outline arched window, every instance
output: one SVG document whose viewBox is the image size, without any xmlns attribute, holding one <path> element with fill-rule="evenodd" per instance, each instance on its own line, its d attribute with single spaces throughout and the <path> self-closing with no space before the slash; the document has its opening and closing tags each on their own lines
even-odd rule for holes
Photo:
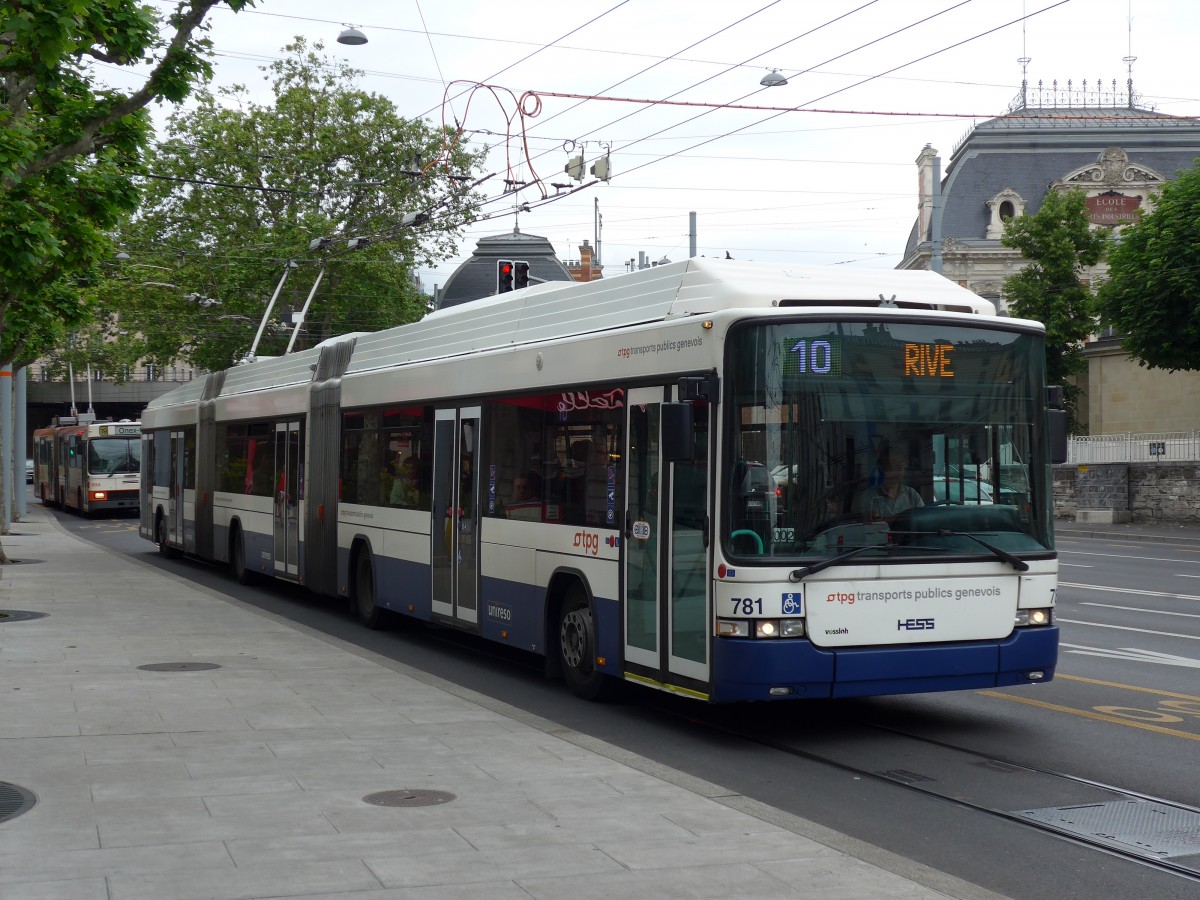
<svg viewBox="0 0 1200 900">
<path fill-rule="evenodd" d="M 990 240 L 998 240 L 1003 234 L 1006 223 L 1024 213 L 1025 202 L 1023 198 L 1012 189 L 1007 187 L 986 202 L 989 209 L 989 217 L 985 237 Z"/>
</svg>

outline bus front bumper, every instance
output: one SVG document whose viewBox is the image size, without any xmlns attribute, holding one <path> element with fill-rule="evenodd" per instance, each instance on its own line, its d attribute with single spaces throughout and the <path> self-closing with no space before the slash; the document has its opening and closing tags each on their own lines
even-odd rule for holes
<svg viewBox="0 0 1200 900">
<path fill-rule="evenodd" d="M 820 649 L 806 640 L 767 640 L 719 638 L 714 641 L 713 670 L 716 674 L 711 695 L 714 702 L 796 699 L 814 699 L 980 689 L 1047 682 L 1053 679 L 1058 652 L 1059 630 L 1054 626 L 1016 629 L 1006 640 L 880 647 Z"/>
</svg>

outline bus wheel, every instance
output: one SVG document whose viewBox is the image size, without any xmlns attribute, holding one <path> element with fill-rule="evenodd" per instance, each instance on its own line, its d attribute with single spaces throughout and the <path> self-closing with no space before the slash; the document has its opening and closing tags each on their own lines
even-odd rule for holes
<svg viewBox="0 0 1200 900">
<path fill-rule="evenodd" d="M 607 694 L 612 684 L 609 677 L 595 667 L 595 658 L 597 646 L 593 613 L 584 588 L 576 582 L 567 592 L 562 605 L 558 633 L 558 648 L 563 676 L 572 693 L 585 700 L 600 700 Z"/>
<path fill-rule="evenodd" d="M 172 547 L 169 543 L 165 519 L 160 512 L 156 518 L 155 533 L 158 550 L 161 556 L 168 559 L 178 558 L 180 554 L 177 548 Z"/>
<path fill-rule="evenodd" d="M 230 541 L 230 567 L 234 578 L 239 584 L 250 585 L 255 579 L 255 573 L 247 567 L 245 545 L 242 530 L 235 525 Z"/>
<path fill-rule="evenodd" d="M 354 588 L 354 607 L 359 620 L 366 628 L 375 629 L 381 625 L 381 610 L 375 603 L 374 577 L 371 553 L 364 549 L 356 556 Z"/>
</svg>

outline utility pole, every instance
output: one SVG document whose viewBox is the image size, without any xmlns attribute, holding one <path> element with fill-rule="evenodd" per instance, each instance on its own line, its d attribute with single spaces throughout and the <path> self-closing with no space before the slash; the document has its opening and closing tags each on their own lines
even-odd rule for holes
<svg viewBox="0 0 1200 900">
<path fill-rule="evenodd" d="M 601 244 L 602 222 L 602 216 L 599 211 L 599 200 L 597 196 L 594 200 L 594 236 L 595 250 L 594 263 L 597 268 L 601 265 Z"/>
</svg>

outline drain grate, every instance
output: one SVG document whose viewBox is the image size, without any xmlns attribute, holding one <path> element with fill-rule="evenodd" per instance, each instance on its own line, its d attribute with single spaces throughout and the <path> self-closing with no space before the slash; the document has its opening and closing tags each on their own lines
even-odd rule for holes
<svg viewBox="0 0 1200 900">
<path fill-rule="evenodd" d="M 17 785 L 5 782 L 0 782 L 0 822 L 4 822 L 16 817 L 34 806 L 36 802 L 36 798 L 32 793 Z"/>
<path fill-rule="evenodd" d="M 900 769 L 876 772 L 878 776 L 906 784 L 913 784 L 933 781 L 936 779 L 920 774 Z"/>
<path fill-rule="evenodd" d="M 140 670 L 163 672 L 179 672 L 211 670 L 221 668 L 219 664 L 204 662 L 176 662 L 172 663 L 157 663 L 138 666 Z"/>
<path fill-rule="evenodd" d="M 19 610 L 0 610 L 0 623 L 4 623 L 37 619 L 48 617 L 47 613 L 33 611 Z"/>
<path fill-rule="evenodd" d="M 402 789 L 377 792 L 363 797 L 363 801 L 372 805 L 390 807 L 419 807 L 440 805 L 456 799 L 455 795 L 447 792 L 434 790 L 407 790 Z"/>
<path fill-rule="evenodd" d="M 1158 803 L 1138 800 L 1121 800 L 1080 806 L 1035 809 L 1019 811 L 1018 815 L 1064 832 L 1083 836 L 1127 849 L 1132 848 L 1146 855 L 1158 858 L 1169 858 L 1200 853 L 1200 814 Z"/>
</svg>

